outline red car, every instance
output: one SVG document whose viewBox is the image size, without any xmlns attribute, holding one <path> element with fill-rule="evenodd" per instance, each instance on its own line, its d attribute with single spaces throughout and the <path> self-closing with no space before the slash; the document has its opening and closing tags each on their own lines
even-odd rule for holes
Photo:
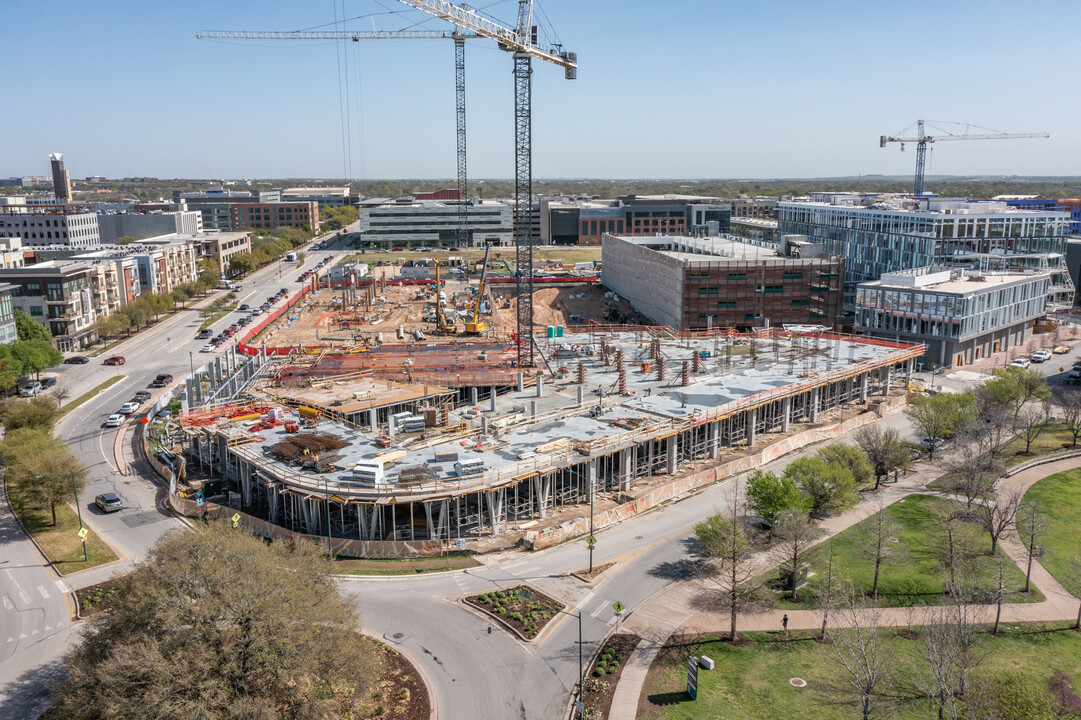
<svg viewBox="0 0 1081 720">
<path fill-rule="evenodd" d="M 121 365 L 125 364 L 126 360 L 123 356 L 112 356 L 104 360 L 104 365 Z"/>
</svg>

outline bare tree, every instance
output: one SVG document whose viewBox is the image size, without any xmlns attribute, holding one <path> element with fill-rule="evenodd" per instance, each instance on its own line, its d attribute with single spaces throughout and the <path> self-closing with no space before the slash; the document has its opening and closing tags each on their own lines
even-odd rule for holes
<svg viewBox="0 0 1081 720">
<path fill-rule="evenodd" d="M 838 677 L 847 688 L 854 701 L 859 717 L 865 720 L 881 715 L 886 698 L 884 687 L 889 680 L 894 659 L 894 654 L 883 626 L 882 610 L 868 605 L 850 584 L 841 591 L 837 611 L 839 623 L 828 632 L 832 650 L 831 657 Z"/>
<path fill-rule="evenodd" d="M 67 387 L 57 384 L 50 393 L 57 403 L 57 410 L 60 411 L 63 409 L 63 404 L 71 395 L 70 391 Z"/>
<path fill-rule="evenodd" d="M 1063 390 L 1059 402 L 1059 407 L 1066 427 L 1073 437 L 1072 446 L 1076 448 L 1079 435 L 1081 437 L 1081 390 L 1075 388 Z"/>
<path fill-rule="evenodd" d="M 976 554 L 973 542 L 973 526 L 963 521 L 960 513 L 948 507 L 944 507 L 935 514 L 936 520 L 935 525 L 941 529 L 941 534 L 932 540 L 932 546 L 943 568 L 948 573 L 948 585 L 956 585 L 957 570 L 969 566 Z"/>
<path fill-rule="evenodd" d="M 695 525 L 694 529 L 702 548 L 702 554 L 711 559 L 715 580 L 721 590 L 730 613 L 730 626 L 729 641 L 737 641 L 737 617 L 739 612 L 751 605 L 754 593 L 753 580 L 758 573 L 752 561 L 753 554 L 750 543 L 742 526 L 740 506 L 734 502 L 734 516 L 729 518 L 716 514 Z"/>
<path fill-rule="evenodd" d="M 858 540 L 857 549 L 874 568 L 874 574 L 871 597 L 877 599 L 880 574 L 883 563 L 889 558 L 898 556 L 900 549 L 898 544 L 891 541 L 900 533 L 900 525 L 889 513 L 880 496 L 875 502 L 876 512 L 857 526 Z"/>
<path fill-rule="evenodd" d="M 853 438 L 858 446 L 863 450 L 874 470 L 875 482 L 875 490 L 879 488 L 881 481 L 895 471 L 907 467 L 911 460 L 911 452 L 907 443 L 903 442 L 896 430 L 882 428 L 876 425 L 867 425 L 857 431 Z"/>
<path fill-rule="evenodd" d="M 1015 522 L 1018 534 L 1027 551 L 1027 563 L 1025 584 L 1023 592 L 1028 593 L 1030 589 L 1030 582 L 1033 560 L 1037 545 L 1041 538 L 1048 529 L 1048 523 L 1041 504 L 1038 499 L 1020 503 L 1016 516 Z"/>
<path fill-rule="evenodd" d="M 818 527 L 813 524 L 806 513 L 796 510 L 786 510 L 779 515 L 772 532 L 776 542 L 776 555 L 780 559 L 782 575 L 788 573 L 792 600 L 798 600 L 798 584 L 799 570 L 809 549 L 813 546 L 821 533 Z"/>
<path fill-rule="evenodd" d="M 994 598 L 996 606 L 996 612 L 992 634 L 998 635 L 1003 603 L 1008 593 L 1005 584 L 1006 574 L 1011 561 L 1004 553 L 1000 551 L 995 556 L 995 567 L 997 584 L 994 593 Z"/>
<path fill-rule="evenodd" d="M 993 501 L 989 501 L 980 505 L 978 515 L 982 527 L 990 534 L 992 543 L 991 548 L 992 553 L 996 552 L 999 540 L 1003 534 L 1013 527 L 1023 494 L 1019 489 L 1014 488 L 998 495 Z"/>
<path fill-rule="evenodd" d="M 834 555 L 833 538 L 831 537 L 829 543 L 829 554 L 827 574 L 825 584 L 825 594 L 821 602 L 823 612 L 822 627 L 820 637 L 823 641 L 826 637 L 828 622 L 829 612 L 833 599 L 833 565 Z"/>
<path fill-rule="evenodd" d="M 949 489 L 959 499 L 963 498 L 966 504 L 966 512 L 971 515 L 973 504 L 977 501 L 981 501 L 989 495 L 997 475 L 994 460 L 989 452 L 981 452 L 982 448 L 975 444 L 967 442 L 962 442 L 958 453 L 948 465 Z"/>
<path fill-rule="evenodd" d="M 926 688 L 940 718 L 959 719 L 962 708 L 962 702 L 968 691 L 972 673 L 982 660 L 981 641 L 975 622 L 975 614 L 978 607 L 973 600 L 977 591 L 976 572 L 957 573 L 955 581 L 947 581 L 951 603 L 930 609 L 922 637 L 921 653 L 927 664 Z"/>
<path fill-rule="evenodd" d="M 1046 430 L 1051 413 L 1051 406 L 1050 401 L 1045 401 L 1035 405 L 1029 405 L 1022 408 L 1016 418 L 1016 425 L 1019 435 L 1024 439 L 1026 446 L 1025 451 L 1026 455 L 1030 453 L 1031 444 Z"/>
</svg>

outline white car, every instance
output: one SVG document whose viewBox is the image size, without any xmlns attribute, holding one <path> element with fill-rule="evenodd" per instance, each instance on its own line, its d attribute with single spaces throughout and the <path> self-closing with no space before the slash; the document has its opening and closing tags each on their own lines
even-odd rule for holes
<svg viewBox="0 0 1081 720">
<path fill-rule="evenodd" d="M 1025 358 L 1018 358 L 1009 363 L 1009 367 L 1016 367 L 1024 369 L 1027 369 L 1031 364 L 1029 360 Z"/>
<path fill-rule="evenodd" d="M 1032 362 L 1041 363 L 1051 359 L 1052 355 L 1051 351 L 1045 349 L 1034 352 L 1031 357 Z"/>
<path fill-rule="evenodd" d="M 105 427 L 117 427 L 121 426 L 125 419 L 123 415 L 119 414 L 111 414 L 107 419 L 104 424 Z"/>
<path fill-rule="evenodd" d="M 140 405 L 138 402 L 130 401 L 123 404 L 120 408 L 118 412 L 122 415 L 129 415 L 135 412 L 139 409 Z"/>
<path fill-rule="evenodd" d="M 206 353 L 212 352 L 216 349 L 214 344 L 207 344 L 202 347 L 200 351 Z"/>
</svg>

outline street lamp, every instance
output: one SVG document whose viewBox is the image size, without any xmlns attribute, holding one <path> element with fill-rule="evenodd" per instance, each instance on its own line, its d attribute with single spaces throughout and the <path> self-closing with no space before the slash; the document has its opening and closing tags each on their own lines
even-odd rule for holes
<svg viewBox="0 0 1081 720">
<path fill-rule="evenodd" d="M 102 464 L 107 464 L 107 461 L 103 461 L 87 466 L 76 471 L 71 471 L 70 475 L 73 486 L 73 491 L 75 498 L 81 533 L 84 528 L 81 513 L 81 507 L 78 496 L 76 479 L 75 474 Z M 84 562 L 88 562 L 88 556 L 85 537 L 80 536 L 84 553 Z M 65 473 L 56 473 L 47 475 L 33 476 L 37 479 L 42 479 L 52 477 L 59 477 L 65 475 Z"/>
<path fill-rule="evenodd" d="M 333 562 L 332 541 L 331 518 L 329 499 L 329 479 L 324 476 L 326 513 L 327 529 L 327 534 L 328 556 L 330 561 Z"/>
<path fill-rule="evenodd" d="M 577 613 L 573 613 L 566 610 L 557 610 L 556 612 L 569 615 L 573 617 L 577 617 L 578 623 L 579 673 L 579 679 L 577 695 L 577 700 L 580 705 L 584 692 L 583 646 L 582 625 L 582 610 L 579 608 Z"/>
</svg>

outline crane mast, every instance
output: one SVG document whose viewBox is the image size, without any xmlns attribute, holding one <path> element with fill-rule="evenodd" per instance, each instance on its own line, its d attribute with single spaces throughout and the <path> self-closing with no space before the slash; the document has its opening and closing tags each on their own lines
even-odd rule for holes
<svg viewBox="0 0 1081 720">
<path fill-rule="evenodd" d="M 449 22 L 461 29 L 495 40 L 500 49 L 513 53 L 514 69 L 515 133 L 515 164 L 514 231 L 516 254 L 515 282 L 516 308 L 517 361 L 519 366 L 532 366 L 536 360 L 533 338 L 533 238 L 532 231 L 531 60 L 536 57 L 564 68 L 566 79 L 576 79 L 577 55 L 557 47 L 545 50 L 537 46 L 537 35 L 532 23 L 533 13 L 532 0 L 519 0 L 516 28 L 509 28 L 482 17 L 473 10 L 444 0 L 397 0 L 403 4 Z"/>
<path fill-rule="evenodd" d="M 926 134 L 925 127 L 928 121 L 921 119 L 916 121 L 917 132 L 915 136 L 908 137 L 880 135 L 880 147 L 885 147 L 889 143 L 902 143 L 902 150 L 904 143 L 916 143 L 917 147 L 914 186 L 914 194 L 922 196 L 924 187 L 924 176 L 927 148 L 929 144 L 937 142 L 971 140 L 996 140 L 1042 138 L 1050 137 L 1047 133 L 1003 133 L 999 132 L 977 133 L 969 133 L 970 125 L 964 125 L 964 132 L 955 134 L 943 130 L 943 134 L 933 135 Z M 906 128 L 902 133 L 910 129 Z"/>
</svg>

